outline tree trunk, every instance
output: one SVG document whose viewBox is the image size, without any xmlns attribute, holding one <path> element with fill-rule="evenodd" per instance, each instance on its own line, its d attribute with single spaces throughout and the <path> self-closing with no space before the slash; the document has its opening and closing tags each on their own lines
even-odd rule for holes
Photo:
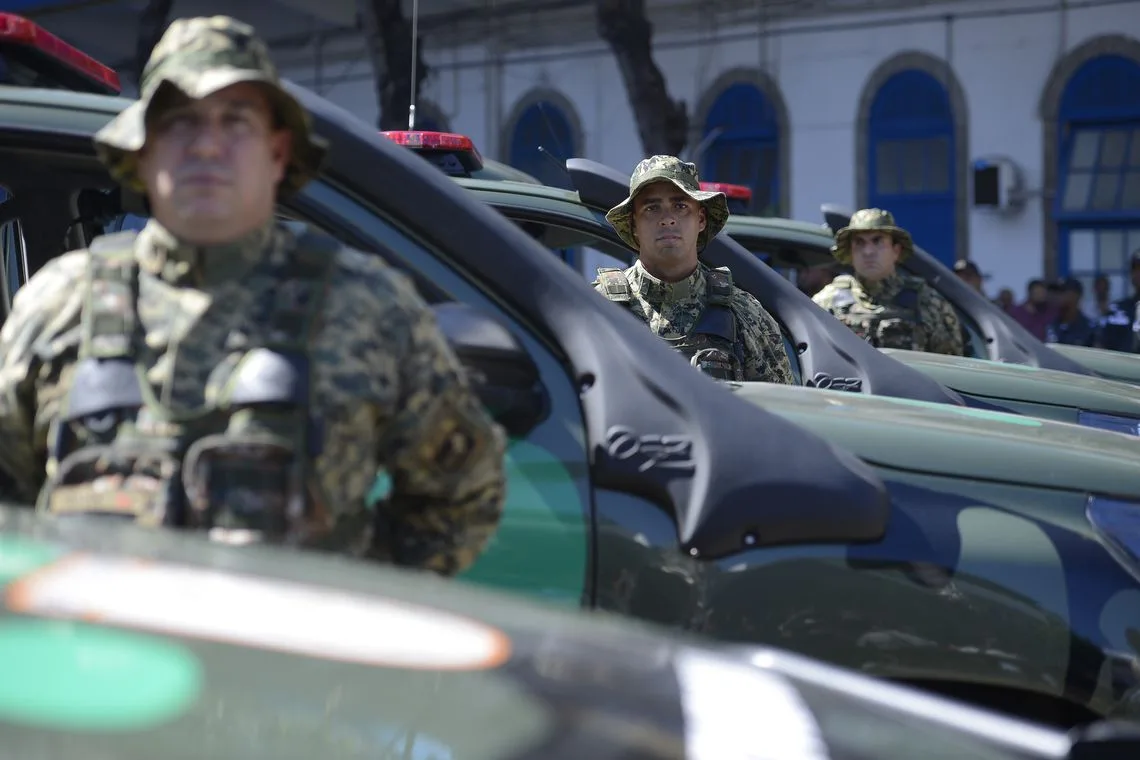
<svg viewBox="0 0 1140 760">
<path fill-rule="evenodd" d="M 141 87 L 142 72 L 153 49 L 165 31 L 168 24 L 168 18 L 172 8 L 173 0 L 149 0 L 139 18 L 136 42 L 136 49 L 133 72 L 136 84 Z"/>
<path fill-rule="evenodd" d="M 641 142 L 646 156 L 658 154 L 679 155 L 688 141 L 689 121 L 685 102 L 672 100 L 669 96 L 664 77 L 652 57 L 652 26 L 646 15 L 645 0 L 597 0 L 597 25 L 599 34 L 610 46 L 618 63 L 636 121 Z"/>
<path fill-rule="evenodd" d="M 359 0 L 358 7 L 369 53 L 373 66 L 380 111 L 378 125 L 381 130 L 401 130 L 407 128 L 409 107 L 411 101 L 412 53 L 412 22 L 403 15 L 401 0 Z M 422 38 L 417 42 L 416 69 L 416 89 L 418 94 L 430 70 L 422 58 Z"/>
</svg>

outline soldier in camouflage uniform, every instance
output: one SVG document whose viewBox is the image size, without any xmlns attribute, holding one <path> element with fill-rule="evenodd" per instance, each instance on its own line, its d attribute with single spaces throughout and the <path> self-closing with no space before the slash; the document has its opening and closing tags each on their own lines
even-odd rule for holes
<svg viewBox="0 0 1140 760">
<path fill-rule="evenodd" d="M 451 575 L 471 565 L 498 527 L 505 495 L 504 437 L 469 388 L 461 367 L 410 280 L 381 261 L 309 229 L 296 234 L 275 219 L 275 202 L 295 192 L 316 173 L 326 146 L 310 132 L 309 115 L 281 85 L 266 47 L 249 26 L 222 16 L 176 20 L 157 44 L 144 71 L 140 98 L 96 135 L 96 151 L 117 181 L 146 193 L 153 216 L 142 231 L 106 235 L 49 263 L 20 290 L 0 335 L 0 469 L 10 477 L 1 495 L 55 514 L 116 515 L 146 526 L 176 526 L 207 531 L 220 541 L 256 540 L 337 551 Z M 391 476 L 393 496 L 370 513 L 364 500 L 381 467 Z"/>
<path fill-rule="evenodd" d="M 943 297 L 921 279 L 899 273 L 895 267 L 914 251 L 910 233 L 896 225 L 891 213 L 878 209 L 862 209 L 853 215 L 848 226 L 837 232 L 832 252 L 838 263 L 854 268 L 854 275 L 839 275 L 812 298 L 815 302 L 843 322 L 862 338 L 877 347 L 917 350 L 959 356 L 964 353 L 963 330 L 954 310 Z"/>
<path fill-rule="evenodd" d="M 691 360 L 691 364 L 717 379 L 759 381 L 790 384 L 794 382 L 779 326 L 754 297 L 734 286 L 728 268 L 711 269 L 699 261 L 699 252 L 722 230 L 730 215 L 725 194 L 701 190 L 695 165 L 671 156 L 654 156 L 640 162 L 631 176 L 629 197 L 607 213 L 607 219 L 624 242 L 640 254 L 630 269 L 600 268 L 593 287 L 605 297 L 627 307 L 654 332 Z"/>
</svg>

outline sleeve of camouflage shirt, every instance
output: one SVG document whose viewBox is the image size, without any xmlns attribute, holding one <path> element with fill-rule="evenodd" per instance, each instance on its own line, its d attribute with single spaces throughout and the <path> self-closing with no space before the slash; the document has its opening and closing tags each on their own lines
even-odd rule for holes
<svg viewBox="0 0 1140 760">
<path fill-rule="evenodd" d="M 15 295 L 11 312 L 0 330 L 0 499 L 16 501 L 32 507 L 44 480 L 48 425 L 54 414 L 58 398 L 40 398 L 46 387 L 55 388 L 62 353 L 74 352 L 78 344 L 78 329 L 83 290 L 80 286 L 86 267 L 87 253 L 77 250 L 50 261 L 29 280 Z"/>
<path fill-rule="evenodd" d="M 505 436 L 500 426 L 493 422 L 468 384 L 461 364 L 438 328 L 433 314 L 405 276 L 389 271 L 396 297 L 380 330 L 401 332 L 398 376 L 401 387 L 395 415 L 386 422 L 378 454 L 391 475 L 392 491 L 387 503 L 380 506 L 387 520 L 393 562 L 425 568 L 449 577 L 473 565 L 499 526 L 505 499 Z"/>
<path fill-rule="evenodd" d="M 746 380 L 788 384 L 794 384 L 789 358 L 785 349 L 779 325 L 754 297 L 738 288 L 734 290 L 733 308 L 743 342 L 745 363 L 744 374 Z"/>
<path fill-rule="evenodd" d="M 927 338 L 926 351 L 943 354 L 960 356 L 964 355 L 963 336 L 960 322 L 955 311 L 948 301 L 930 287 L 921 287 L 919 299 L 919 312 L 924 325 Z"/>
</svg>

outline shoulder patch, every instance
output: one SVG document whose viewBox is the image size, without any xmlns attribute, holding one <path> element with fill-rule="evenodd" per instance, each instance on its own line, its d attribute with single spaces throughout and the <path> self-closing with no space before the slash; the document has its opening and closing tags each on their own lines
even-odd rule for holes
<svg viewBox="0 0 1140 760">
<path fill-rule="evenodd" d="M 87 250 L 93 259 L 98 259 L 113 265 L 123 261 L 134 259 L 135 253 L 134 246 L 138 231 L 130 230 L 99 236 L 92 240 Z"/>
<path fill-rule="evenodd" d="M 86 249 L 78 249 L 64 254 L 49 261 L 35 273 L 16 292 L 12 298 L 12 314 L 16 314 L 17 310 L 23 315 L 26 309 L 51 311 L 81 289 L 83 281 L 89 268 L 90 254 Z M 5 325 L 14 323 L 13 319 L 7 319 Z"/>
<path fill-rule="evenodd" d="M 602 267 L 597 269 L 597 275 L 602 294 L 609 300 L 621 303 L 630 301 L 631 297 L 629 284 L 622 269 L 610 267 Z"/>
<path fill-rule="evenodd" d="M 857 301 L 851 289 L 844 289 L 840 288 L 833 291 L 830 298 L 827 303 L 829 307 L 842 309 L 852 305 Z"/>
<path fill-rule="evenodd" d="M 730 304 L 733 290 L 733 280 L 731 272 L 728 267 L 719 267 L 706 272 L 707 292 L 707 299 L 709 304 L 725 306 Z"/>
</svg>

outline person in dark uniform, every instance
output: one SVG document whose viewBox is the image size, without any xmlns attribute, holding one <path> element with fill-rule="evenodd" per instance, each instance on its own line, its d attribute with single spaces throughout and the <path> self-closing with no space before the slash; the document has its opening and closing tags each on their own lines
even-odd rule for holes
<svg viewBox="0 0 1140 760">
<path fill-rule="evenodd" d="M 1090 347 L 1094 345 L 1096 334 L 1096 323 L 1085 315 L 1081 309 L 1081 301 L 1083 294 L 1083 284 L 1075 278 L 1065 278 L 1057 284 L 1056 289 L 1059 294 L 1057 315 L 1047 328 L 1046 335 L 1047 342 Z"/>
<path fill-rule="evenodd" d="M 1140 332 L 1140 320 L 1138 320 L 1137 308 L 1140 303 L 1140 248 L 1132 253 L 1130 261 L 1131 277 L 1133 291 L 1132 295 L 1113 302 L 1109 305 L 1108 313 L 1099 319 L 1097 345 L 1103 348 L 1125 352 L 1140 352 L 1140 345 L 1137 337 Z"/>
</svg>

